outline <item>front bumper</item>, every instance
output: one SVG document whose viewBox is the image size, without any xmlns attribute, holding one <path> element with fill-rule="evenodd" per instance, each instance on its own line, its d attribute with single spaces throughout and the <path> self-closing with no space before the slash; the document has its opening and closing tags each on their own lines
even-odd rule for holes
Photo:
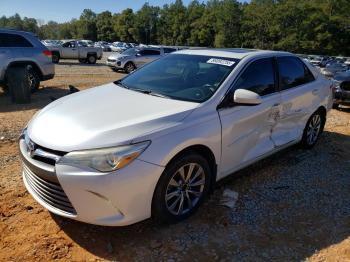
<svg viewBox="0 0 350 262">
<path fill-rule="evenodd" d="M 122 169 L 112 173 L 102 173 L 80 167 L 57 164 L 53 166 L 43 165 L 38 161 L 30 157 L 24 139 L 20 139 L 19 143 L 21 156 L 23 161 L 23 178 L 25 186 L 34 199 L 51 212 L 55 214 L 88 223 L 93 224 L 109 226 L 122 226 L 132 224 L 151 217 L 151 206 L 154 191 L 159 178 L 165 168 L 139 160 L 136 160 L 129 165 Z M 46 167 L 50 172 L 41 172 Z M 46 176 L 41 175 L 45 173 Z"/>
<path fill-rule="evenodd" d="M 116 61 L 111 61 L 107 60 L 106 63 L 106 65 L 112 68 L 119 69 L 124 69 L 125 63 L 126 62 L 115 60 Z"/>
</svg>

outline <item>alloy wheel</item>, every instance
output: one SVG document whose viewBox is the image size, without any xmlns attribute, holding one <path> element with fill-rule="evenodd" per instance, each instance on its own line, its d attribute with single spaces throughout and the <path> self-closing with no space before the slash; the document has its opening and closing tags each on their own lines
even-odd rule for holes
<svg viewBox="0 0 350 262">
<path fill-rule="evenodd" d="M 321 117 L 319 114 L 315 114 L 310 121 L 308 126 L 306 136 L 307 134 L 307 142 L 309 145 L 313 145 L 316 141 L 320 132 L 321 128 Z"/>
<path fill-rule="evenodd" d="M 131 63 L 128 63 L 126 66 L 126 70 L 129 74 L 130 73 L 133 71 L 134 71 L 135 68 L 134 67 Z"/>
<path fill-rule="evenodd" d="M 177 216 L 182 215 L 187 213 L 195 207 L 203 194 L 204 189 L 205 185 L 205 173 L 203 169 L 199 164 L 195 163 L 190 163 L 181 167 L 174 173 L 169 181 L 166 191 L 165 197 L 166 207 L 170 213 Z"/>
<path fill-rule="evenodd" d="M 30 72 L 28 75 L 28 81 L 30 89 L 33 90 L 35 89 L 37 82 L 37 80 L 33 73 Z"/>
</svg>

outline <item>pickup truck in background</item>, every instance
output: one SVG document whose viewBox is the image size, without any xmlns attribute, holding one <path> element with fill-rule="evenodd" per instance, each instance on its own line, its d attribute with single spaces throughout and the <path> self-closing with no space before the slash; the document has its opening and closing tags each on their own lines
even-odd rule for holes
<svg viewBox="0 0 350 262">
<path fill-rule="evenodd" d="M 52 61 L 58 64 L 60 59 L 78 59 L 80 63 L 84 63 L 95 64 L 97 60 L 101 60 L 103 53 L 102 48 L 96 47 L 88 47 L 85 42 L 80 41 L 73 40 L 65 42 L 61 45 L 57 46 L 50 46 L 46 47 L 52 52 Z"/>
</svg>

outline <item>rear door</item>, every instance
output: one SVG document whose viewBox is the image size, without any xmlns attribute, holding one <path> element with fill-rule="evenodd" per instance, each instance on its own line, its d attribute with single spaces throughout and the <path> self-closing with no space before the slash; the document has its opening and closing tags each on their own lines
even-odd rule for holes
<svg viewBox="0 0 350 262">
<path fill-rule="evenodd" d="M 280 57 L 277 57 L 278 70 L 279 74 L 279 87 L 281 95 L 282 103 L 280 118 L 273 134 L 273 139 L 278 147 L 297 140 L 301 138 L 305 125 L 316 105 L 320 104 L 319 94 L 320 88 L 317 84 L 317 82 L 312 74 L 305 64 L 298 58 L 293 56 L 292 56 L 284 56 Z"/>
<path fill-rule="evenodd" d="M 222 126 L 222 160 L 221 164 L 223 174 L 226 175 L 234 171 L 243 165 L 273 150 L 275 146 L 271 138 L 271 134 L 277 123 L 281 100 L 280 94 L 277 90 L 276 79 L 275 66 L 273 58 L 263 58 L 255 61 L 248 65 L 246 69 L 239 75 L 228 97 L 230 101 L 235 90 L 240 89 L 246 89 L 259 94 L 262 99 L 262 103 L 258 105 L 246 105 L 232 104 L 218 110 Z"/>
</svg>

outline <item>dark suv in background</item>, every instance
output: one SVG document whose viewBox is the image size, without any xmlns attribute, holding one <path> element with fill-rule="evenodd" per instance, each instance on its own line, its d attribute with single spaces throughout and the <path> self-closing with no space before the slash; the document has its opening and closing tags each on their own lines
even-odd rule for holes
<svg viewBox="0 0 350 262">
<path fill-rule="evenodd" d="M 55 70 L 54 65 L 52 62 L 52 54 L 39 40 L 34 34 L 26 32 L 6 29 L 0 29 L 0 85 L 9 91 L 13 101 L 17 103 L 26 103 L 30 102 L 30 97 L 31 93 L 36 91 L 40 85 L 40 81 L 50 80 L 54 77 Z"/>
</svg>

